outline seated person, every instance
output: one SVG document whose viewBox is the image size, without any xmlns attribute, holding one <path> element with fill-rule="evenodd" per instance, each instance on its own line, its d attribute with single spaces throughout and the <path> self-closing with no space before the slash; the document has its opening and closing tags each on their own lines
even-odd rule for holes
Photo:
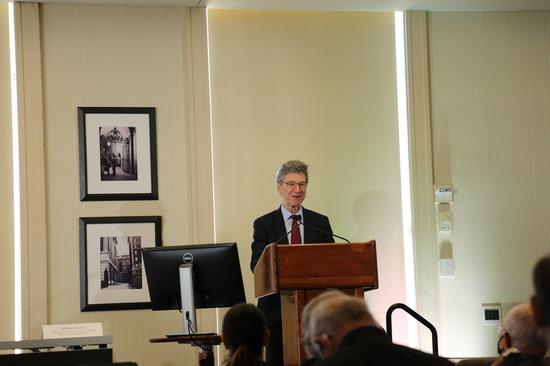
<svg viewBox="0 0 550 366">
<path fill-rule="evenodd" d="M 101 175 L 108 175 L 110 170 L 111 166 L 110 162 L 105 151 L 102 151 L 101 154 L 101 160 L 100 158 L 101 164 Z"/>
<path fill-rule="evenodd" d="M 263 360 L 263 351 L 269 337 L 265 318 L 259 309 L 254 305 L 246 303 L 242 303 L 234 306 L 228 311 L 223 320 L 222 329 L 222 340 L 226 348 L 229 352 L 229 358 L 225 363 L 229 366 L 256 366 L 268 366 Z"/>
<path fill-rule="evenodd" d="M 500 337 L 498 343 L 498 351 L 501 356 L 495 360 L 492 366 L 509 366 L 516 365 L 522 362 L 527 361 L 537 364 L 541 364 L 546 351 L 546 346 L 543 340 L 539 337 L 537 327 L 530 304 L 525 303 L 517 305 L 510 309 L 504 318 Z"/>
<path fill-rule="evenodd" d="M 377 323 L 369 312 L 364 299 L 346 295 L 338 291 L 330 291 L 322 294 L 311 301 L 305 306 L 302 316 L 302 325 L 303 345 L 308 356 L 316 358 L 316 363 L 307 362 L 316 366 L 355 366 L 359 365 L 380 366 L 384 365 L 401 366 L 429 366 L 434 365 L 449 366 L 453 365 L 449 360 L 400 345 L 393 344 L 384 331 Z"/>
</svg>

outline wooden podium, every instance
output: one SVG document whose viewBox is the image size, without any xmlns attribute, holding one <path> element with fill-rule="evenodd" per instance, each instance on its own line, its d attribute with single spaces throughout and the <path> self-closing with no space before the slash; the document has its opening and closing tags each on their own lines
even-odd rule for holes
<svg viewBox="0 0 550 366">
<path fill-rule="evenodd" d="M 303 308 L 307 302 L 327 289 L 339 289 L 349 294 L 362 297 L 365 290 L 370 290 L 378 288 L 378 279 L 375 240 L 363 243 L 339 244 L 273 245 L 267 246 L 254 269 L 255 289 L 255 297 L 262 297 L 279 292 L 281 297 L 281 310 L 282 316 L 284 360 L 285 366 L 301 365 L 307 358 L 301 344 L 301 315 Z"/>
</svg>

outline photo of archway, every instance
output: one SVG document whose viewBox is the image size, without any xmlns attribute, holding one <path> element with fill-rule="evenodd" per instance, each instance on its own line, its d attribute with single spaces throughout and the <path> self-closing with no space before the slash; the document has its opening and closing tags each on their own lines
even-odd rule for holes
<svg viewBox="0 0 550 366">
<path fill-rule="evenodd" d="M 116 180 L 129 181 L 138 179 L 137 143 L 136 128 L 132 127 L 102 126 L 99 130 L 100 158 L 100 169 L 101 181 L 109 181 Z"/>
<path fill-rule="evenodd" d="M 157 158 L 156 135 L 156 111 L 154 107 L 78 107 L 78 120 L 80 167 L 80 201 L 126 200 L 158 200 Z"/>
</svg>

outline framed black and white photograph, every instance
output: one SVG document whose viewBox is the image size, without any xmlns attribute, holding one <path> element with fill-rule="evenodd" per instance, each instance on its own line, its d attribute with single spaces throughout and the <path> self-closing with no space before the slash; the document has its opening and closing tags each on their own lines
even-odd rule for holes
<svg viewBox="0 0 550 366">
<path fill-rule="evenodd" d="M 110 200 L 158 200 L 157 175 L 156 138 L 156 115 L 155 108 L 145 107 L 78 107 L 79 144 L 80 156 L 80 200 L 85 201 Z"/>
<path fill-rule="evenodd" d="M 144 309 L 151 307 L 147 281 L 142 259 L 142 248 L 161 246 L 161 216 L 131 216 L 129 217 L 88 217 L 80 218 L 80 285 L 81 311 Z"/>
</svg>

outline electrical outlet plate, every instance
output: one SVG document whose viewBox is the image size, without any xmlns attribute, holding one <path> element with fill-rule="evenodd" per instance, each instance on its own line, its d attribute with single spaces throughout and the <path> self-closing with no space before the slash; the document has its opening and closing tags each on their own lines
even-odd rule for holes
<svg viewBox="0 0 550 366">
<path fill-rule="evenodd" d="M 454 259 L 440 259 L 439 263 L 440 265 L 440 275 L 443 276 L 454 276 L 455 274 L 455 263 Z"/>
<path fill-rule="evenodd" d="M 440 222 L 439 220 L 439 231 L 442 232 L 453 232 L 452 221 L 448 220 L 444 221 L 442 218 Z"/>
</svg>

